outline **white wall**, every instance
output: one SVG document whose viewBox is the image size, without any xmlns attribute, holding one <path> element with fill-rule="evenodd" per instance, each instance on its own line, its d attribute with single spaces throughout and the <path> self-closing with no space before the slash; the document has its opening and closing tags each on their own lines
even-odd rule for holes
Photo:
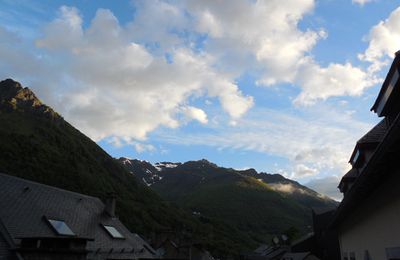
<svg viewBox="0 0 400 260">
<path fill-rule="evenodd" d="M 356 255 L 356 259 L 364 260 L 364 253 L 367 249 L 372 260 L 382 260 L 387 259 L 385 248 L 392 247 L 400 247 L 400 172 L 396 172 L 361 204 L 351 215 L 347 217 L 345 222 L 339 227 L 339 241 L 341 249 L 341 253 L 346 252 L 354 252 Z"/>
</svg>

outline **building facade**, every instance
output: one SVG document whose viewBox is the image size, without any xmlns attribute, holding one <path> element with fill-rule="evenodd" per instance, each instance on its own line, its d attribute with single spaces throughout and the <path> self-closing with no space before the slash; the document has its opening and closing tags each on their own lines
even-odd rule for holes
<svg viewBox="0 0 400 260">
<path fill-rule="evenodd" d="M 395 58 L 372 109 L 379 117 L 384 118 L 374 128 L 358 141 L 351 156 L 350 161 L 352 168 L 342 179 L 338 188 L 344 193 L 344 197 L 335 214 L 331 227 L 336 229 L 338 233 L 341 255 L 342 260 L 353 260 L 357 259 L 368 260 L 400 259 L 400 156 L 400 89 L 399 78 L 400 56 L 397 52 Z"/>
</svg>

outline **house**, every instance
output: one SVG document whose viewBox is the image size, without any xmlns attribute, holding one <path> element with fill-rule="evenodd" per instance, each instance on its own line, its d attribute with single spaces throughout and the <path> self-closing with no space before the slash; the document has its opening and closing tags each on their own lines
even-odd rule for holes
<svg viewBox="0 0 400 260">
<path fill-rule="evenodd" d="M 284 255 L 284 259 L 291 259 L 289 258 L 298 259 L 312 259 L 335 260 L 340 259 L 340 255 L 338 238 L 337 231 L 328 227 L 334 215 L 337 208 L 329 208 L 312 208 L 313 228 L 313 232 L 308 234 L 297 240 L 292 242 L 290 249 L 290 254 Z"/>
<path fill-rule="evenodd" d="M 400 54 L 396 53 L 395 58 L 374 104 L 371 110 L 383 119 L 363 137 L 358 141 L 350 158 L 352 169 L 344 176 L 339 185 L 339 189 L 344 193 L 344 197 L 335 214 L 331 225 L 338 233 L 341 255 L 341 259 L 351 260 L 360 259 L 400 259 L 400 162 L 400 89 L 399 78 Z"/>
<path fill-rule="evenodd" d="M 214 260 L 214 258 L 201 244 L 193 242 L 193 240 L 190 235 L 183 233 L 179 233 L 175 231 L 169 230 L 164 230 L 158 232 L 152 239 L 152 245 L 156 250 L 157 255 L 164 259 L 177 259 L 200 260 Z"/>
<path fill-rule="evenodd" d="M 45 185 L 0 173 L 0 259 L 22 259 L 26 260 L 49 259 L 67 260 L 72 259 L 124 259 L 155 258 L 155 252 L 146 242 L 137 235 L 130 232 L 118 219 L 115 215 L 115 197 L 111 196 L 104 205 L 100 199 L 93 197 Z"/>
<path fill-rule="evenodd" d="M 316 257 L 309 252 L 296 253 L 292 253 L 288 252 L 289 253 L 286 253 L 282 256 L 281 260 L 318 260 L 320 259 Z"/>
</svg>

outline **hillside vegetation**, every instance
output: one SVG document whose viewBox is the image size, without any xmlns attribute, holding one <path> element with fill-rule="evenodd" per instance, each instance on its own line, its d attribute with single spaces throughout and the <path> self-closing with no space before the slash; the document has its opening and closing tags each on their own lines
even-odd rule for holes
<svg viewBox="0 0 400 260">
<path fill-rule="evenodd" d="M 192 161 L 184 163 L 174 163 L 166 162 L 153 165 L 144 161 L 121 158 L 119 160 L 133 175 L 137 176 L 138 181 L 142 181 L 150 187 L 166 200 L 174 203 L 204 218 L 209 218 L 221 221 L 243 233 L 251 241 L 255 243 L 268 242 L 272 236 L 284 233 L 295 228 L 301 234 L 309 232 L 311 223 L 311 211 L 313 207 L 320 208 L 329 208 L 337 206 L 336 202 L 296 182 L 277 174 L 258 173 L 253 169 L 242 171 L 220 167 L 206 160 Z"/>
<path fill-rule="evenodd" d="M 137 180 L 119 163 L 111 157 L 94 142 L 65 121 L 60 115 L 47 106 L 41 103 L 30 89 L 22 87 L 18 82 L 9 79 L 0 82 L 0 172 L 16 176 L 73 191 L 98 197 L 104 199 L 108 193 L 113 192 L 117 193 L 117 214 L 125 225 L 131 230 L 149 238 L 156 234 L 165 230 L 172 230 L 179 236 L 201 244 L 211 251 L 216 255 L 238 254 L 240 250 L 246 250 L 255 247 L 255 243 L 222 222 L 196 218 L 179 208 L 165 202 L 154 192 Z"/>
</svg>

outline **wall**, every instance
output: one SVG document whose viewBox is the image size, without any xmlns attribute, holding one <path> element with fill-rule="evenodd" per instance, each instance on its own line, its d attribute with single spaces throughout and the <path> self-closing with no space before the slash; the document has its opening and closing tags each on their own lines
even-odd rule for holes
<svg viewBox="0 0 400 260">
<path fill-rule="evenodd" d="M 368 250 L 371 260 L 382 260 L 387 259 L 385 248 L 394 247 L 400 247 L 400 172 L 397 172 L 391 176 L 388 176 L 385 182 L 378 187 L 360 206 L 356 208 L 352 214 L 347 217 L 345 221 L 339 228 L 339 240 L 341 252 L 354 252 L 356 255 L 356 259 L 364 259 L 365 250 Z"/>
</svg>

